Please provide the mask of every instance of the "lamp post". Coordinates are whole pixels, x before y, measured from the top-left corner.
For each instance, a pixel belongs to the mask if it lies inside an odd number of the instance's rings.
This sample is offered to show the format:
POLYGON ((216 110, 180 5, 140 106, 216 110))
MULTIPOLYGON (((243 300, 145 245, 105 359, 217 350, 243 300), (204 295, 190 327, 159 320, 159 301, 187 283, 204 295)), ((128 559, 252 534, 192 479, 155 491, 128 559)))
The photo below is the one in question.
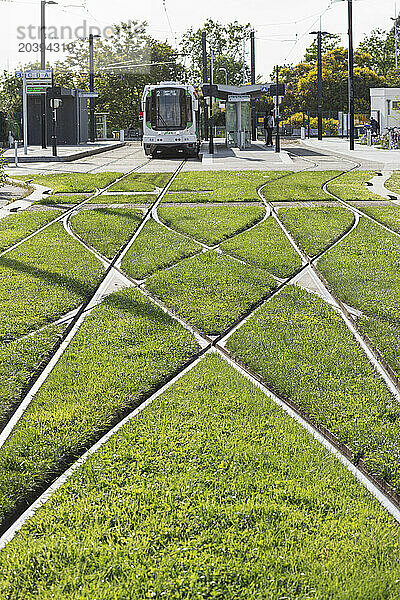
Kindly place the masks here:
MULTIPOLYGON (((94 91, 94 59, 93 44, 94 38, 99 38, 100 35, 89 34, 89 90, 92 94, 94 91)), ((90 112, 90 142, 95 142, 95 106, 94 97, 89 98, 90 112)))
MULTIPOLYGON (((45 8, 46 4, 54 5, 58 3, 53 0, 41 0, 41 25, 40 29, 41 37, 40 49, 41 53, 41 68, 43 71, 46 67, 46 41, 45 8)), ((46 95, 41 93, 41 135, 42 147, 43 149, 47 148, 46 122, 47 118, 46 95)))
POLYGON ((276 69, 276 97, 275 101, 276 107, 275 118, 276 124, 275 122, 276 128, 276 138, 275 151, 276 153, 280 153, 280 136, 279 127, 280 123, 279 102, 279 67, 277 64, 276 69))
MULTIPOLYGON (((254 30, 250 32, 250 42, 251 64, 251 84, 255 86, 256 80, 256 76, 255 53, 255 34, 254 30)), ((256 115, 256 111, 255 100, 251 100, 251 121, 252 137, 251 135, 253 141, 257 141, 256 115)))
POLYGON ((354 150, 354 141, 355 137, 354 132, 354 58, 353 35, 353 0, 332 0, 332 4, 338 2, 347 1, 348 5, 348 35, 349 39, 348 56, 348 100, 349 122, 350 144, 350 150, 354 150))
POLYGON ((322 87, 323 85, 322 74, 322 35, 328 35, 328 32, 322 31, 320 30, 311 32, 312 35, 317 35, 317 65, 318 99, 318 140, 322 140, 323 126, 323 91, 322 87))

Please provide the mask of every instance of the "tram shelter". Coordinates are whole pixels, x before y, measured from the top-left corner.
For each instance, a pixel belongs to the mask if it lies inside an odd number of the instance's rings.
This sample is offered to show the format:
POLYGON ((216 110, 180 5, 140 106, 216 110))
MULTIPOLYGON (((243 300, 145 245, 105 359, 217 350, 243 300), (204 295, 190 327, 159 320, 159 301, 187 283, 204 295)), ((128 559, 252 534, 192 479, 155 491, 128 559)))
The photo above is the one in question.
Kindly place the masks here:
POLYGON ((203 84, 202 89, 204 97, 213 97, 226 102, 225 112, 226 116, 226 143, 227 147, 234 147, 243 150, 251 146, 252 132, 256 129, 255 117, 254 101, 262 95, 276 93, 276 85, 271 83, 263 84, 233 86, 221 84, 203 84))

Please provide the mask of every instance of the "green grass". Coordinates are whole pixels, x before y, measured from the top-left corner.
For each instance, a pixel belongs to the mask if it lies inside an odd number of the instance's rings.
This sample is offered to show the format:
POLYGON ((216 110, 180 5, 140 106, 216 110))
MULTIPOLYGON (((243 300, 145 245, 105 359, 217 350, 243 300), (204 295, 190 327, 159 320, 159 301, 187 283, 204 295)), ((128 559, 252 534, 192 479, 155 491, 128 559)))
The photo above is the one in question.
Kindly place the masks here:
POLYGON ((14 244, 20 241, 30 234, 56 218, 63 213, 60 211, 24 211, 20 213, 10 215, 0 219, 0 252, 10 247, 14 244))
POLYGON ((365 184, 377 173, 373 171, 354 171, 349 173, 344 174, 340 177, 332 182, 328 186, 328 190, 342 199, 346 201, 355 201, 384 200, 384 198, 372 192, 365 184))
POLYGON ((74 205, 80 203, 87 198, 87 194, 70 194, 68 195, 52 195, 43 197, 40 201, 35 204, 46 205, 52 206, 55 205, 74 205))
POLYGON ((33 335, 8 344, 4 343, 0 345, 0 422, 2 425, 3 415, 7 414, 10 410, 20 399, 22 394, 32 379, 38 372, 43 362, 49 355, 65 325, 56 325, 47 327, 33 335))
POLYGON ((122 270, 132 277, 139 280, 144 278, 158 270, 172 265, 178 260, 192 255, 202 250, 198 243, 190 241, 179 234, 169 231, 163 226, 150 219, 145 225, 137 238, 123 259, 122 264, 122 270))
POLYGON ((209 245, 214 245, 221 242, 228 237, 249 227, 261 220, 265 214, 265 209, 261 207, 239 207, 235 206, 205 207, 161 207, 158 211, 159 217, 169 226, 193 237, 200 241, 209 245))
POLYGON ((156 190, 156 188, 164 188, 171 178, 173 174, 168 172, 163 173, 135 173, 129 176, 112 186, 109 191, 123 191, 152 192, 156 190))
POLYGON ((157 388, 165 379, 198 352, 199 347, 192 335, 134 289, 130 288, 110 296, 91 313, 51 374, 0 451, 0 522, 9 510, 41 482, 47 481, 72 458, 89 445, 127 410, 136 406, 140 400, 157 388))
POLYGON ((297 207, 279 209, 279 217, 286 227, 291 233, 301 248, 311 257, 316 255, 323 250, 333 242, 342 234, 349 229, 354 222, 354 216, 349 210, 339 207, 321 207, 313 208, 297 207))
POLYGON ((400 206, 396 206, 390 205, 392 206, 368 207, 363 207, 362 211, 374 218, 388 227, 397 232, 400 233, 400 206))
POLYGON ((276 287, 276 283, 271 276, 258 270, 245 266, 231 258, 211 252, 207 252, 195 256, 180 263, 167 271, 157 273, 146 281, 146 288, 151 291, 178 314, 201 330, 209 334, 218 334, 225 330, 259 301, 268 295, 276 287))
POLYGON ((151 204, 155 202, 158 196, 154 194, 116 195, 104 195, 102 194, 91 199, 88 203, 97 204, 151 204))
POLYGON ((314 172, 304 172, 296 173, 288 177, 272 182, 262 189, 262 193, 266 200, 270 202, 295 201, 325 201, 333 199, 322 190, 322 186, 325 182, 339 173, 341 171, 316 171, 314 172))
POLYGON ((0 556, 0 593, 4 600, 93 600, 191 599, 200 598, 255 600, 385 600, 397 599, 400 564, 398 525, 334 458, 254 386, 219 358, 210 355, 126 426, 89 460, 34 516, 0 556))
POLYGON ((360 330, 368 336, 380 353, 397 374, 400 380, 400 324, 394 323, 375 318, 370 318, 362 317, 357 323, 360 330))
POLYGON ((361 218, 357 228, 340 244, 324 255, 318 263, 318 267, 326 278, 333 289, 344 302, 361 310, 367 315, 374 316, 400 323, 400 239, 365 218, 361 218))
POLYGON ((242 200, 261 200, 256 192, 257 188, 264 184, 268 180, 281 176, 288 172, 276 171, 191 171, 187 172, 180 172, 170 187, 170 191, 212 191, 218 196, 226 196, 227 200, 231 199, 242 200))
POLYGON ((298 288, 290 287, 278 294, 229 339, 227 346, 231 352, 260 374, 270 387, 284 397, 289 398, 309 414, 316 423, 323 424, 341 441, 351 448, 355 462, 362 457, 369 471, 387 480, 400 493, 400 408, 337 313, 321 299, 298 288))
POLYGON ((33 183, 38 184, 52 188, 54 193, 77 192, 75 193, 94 192, 96 188, 100 189, 105 187, 122 175, 122 173, 112 172, 105 172, 103 173, 94 174, 80 173, 65 173, 49 175, 38 175, 33 177, 33 183))
POLYGON ((385 186, 388 190, 393 192, 397 194, 400 194, 400 171, 395 171, 389 179, 390 180, 386 181, 385 186))
POLYGON ((273 217, 269 217, 267 220, 259 224, 249 231, 241 234, 232 239, 225 242, 221 245, 221 249, 226 252, 255 266, 266 270, 277 276, 286 277, 290 275, 301 266, 301 259, 273 217))
POLYGON ((249 201, 260 202, 260 198, 257 193, 257 189, 269 180, 281 176, 287 172, 261 171, 196 171, 192 172, 181 172, 171 186, 170 190, 182 192, 183 193, 167 193, 162 202, 170 202, 183 203, 198 202, 202 203, 213 202, 222 202, 249 201))
POLYGON ((120 208, 99 208, 92 210, 84 210, 75 215, 71 219, 71 223, 75 232, 104 256, 110 259, 114 257, 122 246, 130 239, 138 227, 143 218, 143 211, 120 208))
POLYGON ((61 224, 55 223, 0 259, 0 342, 13 340, 41 326, 51 322, 81 304, 94 290, 104 270, 103 265, 89 252, 67 234, 61 224))

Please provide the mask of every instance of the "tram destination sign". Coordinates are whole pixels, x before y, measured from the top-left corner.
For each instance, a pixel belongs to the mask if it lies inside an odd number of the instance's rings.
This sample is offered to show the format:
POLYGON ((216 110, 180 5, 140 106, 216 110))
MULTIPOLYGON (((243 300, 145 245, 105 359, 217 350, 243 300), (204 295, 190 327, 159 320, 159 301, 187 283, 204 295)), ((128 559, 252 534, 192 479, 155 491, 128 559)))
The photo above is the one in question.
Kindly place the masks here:
POLYGON ((26 84, 26 88, 27 94, 45 94, 47 89, 53 86, 53 73, 52 69, 43 69, 41 70, 29 70, 25 72, 26 84))
POLYGON ((249 95, 228 95, 228 102, 250 102, 251 99, 249 95))

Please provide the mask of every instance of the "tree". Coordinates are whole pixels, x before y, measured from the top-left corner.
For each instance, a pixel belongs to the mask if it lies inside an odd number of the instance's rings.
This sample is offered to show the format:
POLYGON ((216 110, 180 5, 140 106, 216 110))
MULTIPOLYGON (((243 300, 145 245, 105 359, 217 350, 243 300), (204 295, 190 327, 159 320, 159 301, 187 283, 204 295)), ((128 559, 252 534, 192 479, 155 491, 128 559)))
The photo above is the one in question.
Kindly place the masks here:
MULTIPOLYGON (((292 114, 309 110, 313 112, 317 110, 317 64, 303 63, 293 66, 288 66, 281 69, 280 74, 281 80, 286 83, 286 93, 284 107, 284 118, 288 118, 292 114)), ((343 48, 336 48, 325 53, 322 60, 323 92, 323 104, 324 110, 334 112, 347 110, 348 100, 348 65, 347 50, 343 48)), ((382 87, 385 83, 385 79, 377 74, 371 67, 371 56, 363 51, 357 50, 354 57, 354 73, 355 107, 356 112, 369 112, 370 102, 370 87, 382 87)))
MULTIPOLYGON (((96 76, 95 84, 99 97, 96 102, 96 111, 109 113, 108 122, 110 127, 117 130, 139 124, 140 103, 145 84, 156 84, 163 80, 175 80, 184 79, 184 65, 178 60, 176 51, 166 42, 159 42, 146 34, 147 24, 129 21, 114 26, 113 33, 109 39, 94 39, 94 64, 96 76)), ((55 64, 55 78, 58 85, 89 89, 88 60, 88 39, 81 39, 70 45, 70 51, 65 61, 55 64)))
MULTIPOLYGON (((182 54, 189 58, 186 74, 187 80, 191 83, 198 85, 203 80, 202 73, 202 32, 205 31, 207 35, 208 49, 212 48, 214 56, 214 83, 225 83, 225 74, 218 69, 223 68, 227 70, 227 77, 229 85, 240 85, 243 80, 243 44, 250 40, 251 24, 240 25, 237 21, 224 25, 209 18, 200 29, 195 30, 191 28, 184 33, 181 43, 182 54)), ((246 62, 245 67, 245 76, 247 82, 250 77, 250 71, 246 62)), ((208 55, 208 70, 210 67, 210 50, 208 55)))
POLYGON ((382 29, 373 29, 370 35, 366 36, 359 46, 359 50, 369 54, 371 58, 371 67, 378 75, 386 76, 395 65, 395 52, 394 29, 388 33, 382 29))
MULTIPOLYGON (((328 33, 322 36, 322 53, 323 55, 330 51, 337 49, 339 47, 341 39, 339 35, 328 33)), ((311 45, 306 49, 304 57, 304 62, 313 64, 317 62, 318 58, 318 47, 317 38, 315 38, 311 45)))

